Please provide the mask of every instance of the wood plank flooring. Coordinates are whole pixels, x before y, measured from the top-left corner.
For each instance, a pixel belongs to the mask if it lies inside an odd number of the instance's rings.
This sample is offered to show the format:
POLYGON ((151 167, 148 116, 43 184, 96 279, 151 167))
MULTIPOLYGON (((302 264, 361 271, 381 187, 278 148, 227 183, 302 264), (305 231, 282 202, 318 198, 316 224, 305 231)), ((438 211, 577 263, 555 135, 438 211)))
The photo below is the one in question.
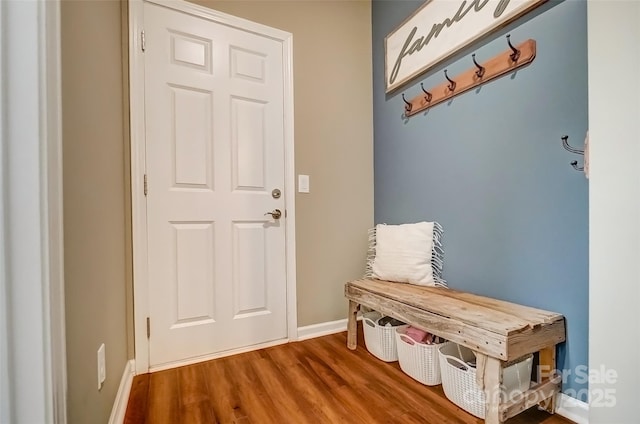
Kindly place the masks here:
MULTIPOLYGON (((446 399, 441 386, 427 387, 413 380, 401 371, 397 362, 389 364, 380 361, 367 352, 360 330, 357 351, 349 351, 346 347, 346 332, 294 343, 287 344, 170 370, 135 376, 124 424, 175 424, 228 423, 249 424, 290 423, 294 424, 317 423, 459 424, 479 424, 484 422, 462 410, 446 399)), ((533 408, 506 422, 509 424, 566 424, 572 421, 533 408)))

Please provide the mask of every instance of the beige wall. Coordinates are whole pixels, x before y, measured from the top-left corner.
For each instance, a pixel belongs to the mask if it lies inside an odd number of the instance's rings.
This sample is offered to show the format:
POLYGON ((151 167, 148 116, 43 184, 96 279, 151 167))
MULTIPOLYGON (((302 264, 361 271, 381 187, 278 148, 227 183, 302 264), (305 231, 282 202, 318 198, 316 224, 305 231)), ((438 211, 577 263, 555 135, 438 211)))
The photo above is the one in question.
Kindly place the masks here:
POLYGON ((366 230, 373 225, 373 154, 371 24, 371 5, 369 1, 225 1, 192 0, 198 4, 293 33, 294 52, 295 150, 296 172, 310 175, 311 194, 296 194, 296 215, 298 325, 302 326, 345 318, 347 306, 343 296, 343 282, 361 276, 364 271, 367 242, 366 230))
POLYGON ((62 75, 64 212, 65 286, 68 375, 68 411, 70 424, 107 423, 127 358, 127 337, 125 280, 126 274, 125 243, 125 165, 121 31, 121 10, 119 1, 63 1, 61 12, 62 34, 62 75), (107 380, 101 391, 97 390, 97 350, 101 343, 106 344, 107 380))

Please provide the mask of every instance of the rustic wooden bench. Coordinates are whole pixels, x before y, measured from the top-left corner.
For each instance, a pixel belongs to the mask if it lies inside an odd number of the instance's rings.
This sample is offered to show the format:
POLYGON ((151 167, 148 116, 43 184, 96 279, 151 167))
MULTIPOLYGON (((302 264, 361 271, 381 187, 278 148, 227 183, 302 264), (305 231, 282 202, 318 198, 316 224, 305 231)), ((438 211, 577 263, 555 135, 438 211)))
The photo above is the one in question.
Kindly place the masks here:
POLYGON ((565 341, 565 318, 560 314, 446 288, 420 286, 370 279, 364 279, 345 283, 345 296, 349 301, 347 346, 353 351, 357 346, 357 315, 361 305, 373 309, 471 349, 476 353, 476 382, 487 397, 485 423, 490 424, 500 423, 537 404, 553 414, 555 396, 561 389, 561 377, 552 371, 556 370, 555 357, 556 345, 565 341), (506 363, 539 351, 539 365, 536 384, 521 396, 505 402, 500 394, 503 367, 506 363))

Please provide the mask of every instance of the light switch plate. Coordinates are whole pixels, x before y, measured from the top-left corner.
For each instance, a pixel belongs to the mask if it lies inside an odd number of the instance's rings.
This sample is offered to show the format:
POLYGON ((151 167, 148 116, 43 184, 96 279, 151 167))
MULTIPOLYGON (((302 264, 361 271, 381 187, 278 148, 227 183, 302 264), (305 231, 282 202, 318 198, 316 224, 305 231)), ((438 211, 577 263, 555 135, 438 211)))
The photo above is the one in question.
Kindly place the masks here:
POLYGON ((299 175, 298 178, 298 192, 303 193, 309 193, 310 191, 310 187, 309 176, 307 175, 299 175))

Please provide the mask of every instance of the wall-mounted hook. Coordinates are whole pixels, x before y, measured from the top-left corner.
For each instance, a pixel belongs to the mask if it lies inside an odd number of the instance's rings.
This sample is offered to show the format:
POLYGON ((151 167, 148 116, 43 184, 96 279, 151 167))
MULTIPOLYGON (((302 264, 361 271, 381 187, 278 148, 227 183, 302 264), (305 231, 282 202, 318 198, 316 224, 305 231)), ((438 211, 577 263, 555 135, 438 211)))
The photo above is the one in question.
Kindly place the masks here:
MULTIPOLYGON (((565 135, 561 137, 563 148, 568 151, 572 153, 577 154, 584 155, 584 149, 578 149, 569 145, 568 142, 568 137, 569 136, 565 135)), ((571 165, 575 170, 582 171, 584 170, 584 165, 583 167, 579 167, 578 165, 578 161, 574 160, 574 161, 570 162, 571 165)))
POLYGON ((479 64, 478 63, 475 58, 475 54, 476 53, 472 54, 472 58, 473 62, 478 69, 475 73, 478 78, 482 78, 485 73, 485 68, 479 64))
POLYGON ((511 60, 514 62, 515 62, 519 59, 520 55, 520 50, 519 50, 513 46, 510 40, 510 34, 509 34, 506 36, 508 44, 510 48, 513 52, 510 56, 511 60))
POLYGON ((408 114, 412 109, 412 103, 406 100, 404 93, 402 93, 402 98, 405 103, 405 110, 408 114))
POLYGON ((447 72, 446 68, 444 71, 445 77, 449 82, 448 89, 452 92, 455 90, 456 86, 456 82, 449 78, 447 72))
POLYGON ((566 150, 572 153, 584 155, 584 151, 583 149, 579 149, 572 147, 568 144, 568 135, 565 135, 561 137, 561 138, 563 146, 566 150))
POLYGON ((423 85, 423 83, 420 83, 422 91, 425 93, 425 100, 426 102, 430 102, 432 98, 432 94, 425 89, 423 85))

